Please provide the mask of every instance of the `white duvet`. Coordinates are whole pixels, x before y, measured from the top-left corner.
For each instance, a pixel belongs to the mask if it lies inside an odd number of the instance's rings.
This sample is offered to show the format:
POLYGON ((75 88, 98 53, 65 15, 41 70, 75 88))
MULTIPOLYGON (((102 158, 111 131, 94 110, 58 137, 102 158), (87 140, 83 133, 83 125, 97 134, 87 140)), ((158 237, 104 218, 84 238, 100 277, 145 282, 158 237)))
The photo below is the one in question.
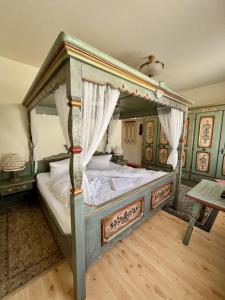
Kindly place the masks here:
MULTIPOLYGON (((124 166, 120 166, 110 162, 110 168, 103 170, 85 170, 90 185, 91 195, 91 199, 84 199, 85 203, 89 205, 99 205, 105 202, 129 191, 137 187, 161 177, 168 173, 160 171, 155 171, 143 169, 135 169, 130 167, 124 166)), ((52 191, 57 198, 64 203, 67 207, 69 203, 69 199, 70 183, 69 174, 68 174, 55 179, 51 186, 52 191)))

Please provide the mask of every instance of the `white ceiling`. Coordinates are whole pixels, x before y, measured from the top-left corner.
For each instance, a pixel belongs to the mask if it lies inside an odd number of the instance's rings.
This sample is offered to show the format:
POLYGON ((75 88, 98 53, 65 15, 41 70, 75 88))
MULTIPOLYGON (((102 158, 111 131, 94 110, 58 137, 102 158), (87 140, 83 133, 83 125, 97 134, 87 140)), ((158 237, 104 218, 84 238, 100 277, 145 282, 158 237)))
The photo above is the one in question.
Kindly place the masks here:
POLYGON ((184 90, 225 80, 225 0, 109 0, 26 0, 0 0, 0 55, 8 58, 39 67, 59 32, 63 30, 135 68, 144 62, 149 54, 155 54, 157 58, 165 63, 165 70, 157 79, 166 81, 170 87, 176 90, 184 90))

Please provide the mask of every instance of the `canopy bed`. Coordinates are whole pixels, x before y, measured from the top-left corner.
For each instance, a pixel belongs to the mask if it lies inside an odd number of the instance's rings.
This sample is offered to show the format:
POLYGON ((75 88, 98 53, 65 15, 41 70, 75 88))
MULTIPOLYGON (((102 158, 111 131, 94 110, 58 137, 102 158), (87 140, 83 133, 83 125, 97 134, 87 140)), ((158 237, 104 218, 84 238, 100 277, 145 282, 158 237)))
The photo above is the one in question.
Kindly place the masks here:
POLYGON ((191 102, 170 90, 167 86, 148 77, 103 53, 76 39, 61 32, 49 53, 26 96, 23 103, 30 113, 30 122, 33 159, 37 176, 37 185, 44 213, 54 234, 72 269, 74 286, 74 299, 85 299, 85 273, 88 266, 98 258, 103 252, 125 236, 133 229, 162 207, 167 201, 175 199, 179 190, 181 173, 182 129, 191 102), (110 162, 108 157, 102 157, 95 159, 93 155, 107 128, 114 112, 122 119, 130 117, 141 117, 158 114, 170 142, 172 150, 168 161, 173 167, 172 172, 154 172, 150 170, 140 170, 118 166, 110 162), (70 154, 67 160, 57 156, 48 160, 38 161, 38 139, 35 124, 36 113, 58 114, 67 147, 70 154), (57 199, 53 190, 53 185, 59 195, 57 199), (68 187, 70 196, 68 201, 68 187), (67 169, 67 173, 62 170, 67 169))

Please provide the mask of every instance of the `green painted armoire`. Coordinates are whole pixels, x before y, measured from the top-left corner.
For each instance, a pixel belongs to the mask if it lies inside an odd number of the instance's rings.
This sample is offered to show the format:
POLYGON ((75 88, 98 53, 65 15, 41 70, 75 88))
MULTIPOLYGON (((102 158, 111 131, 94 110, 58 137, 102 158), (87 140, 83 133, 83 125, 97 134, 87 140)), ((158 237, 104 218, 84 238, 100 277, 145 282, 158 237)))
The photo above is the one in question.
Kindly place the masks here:
MULTIPOLYGON (((185 124, 184 145, 182 157, 183 163, 183 178, 198 181, 202 178, 216 178, 225 179, 225 105, 214 105, 216 106, 194 108, 189 110, 188 118, 185 124)), ((168 170, 171 168, 166 162, 170 151, 170 147, 167 139, 160 125, 158 117, 149 117, 144 119, 143 131, 142 166, 168 170)))

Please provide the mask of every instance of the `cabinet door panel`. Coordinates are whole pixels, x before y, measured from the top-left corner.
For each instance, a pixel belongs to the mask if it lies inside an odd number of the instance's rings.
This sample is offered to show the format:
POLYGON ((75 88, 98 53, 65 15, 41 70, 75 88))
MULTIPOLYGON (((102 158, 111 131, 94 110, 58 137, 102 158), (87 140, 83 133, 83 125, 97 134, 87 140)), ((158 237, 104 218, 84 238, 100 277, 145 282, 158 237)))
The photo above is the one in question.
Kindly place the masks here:
POLYGON ((198 113, 196 117, 195 136, 194 141, 194 145, 192 167, 192 173, 211 177, 215 177, 216 175, 217 158, 218 152, 220 131, 221 129, 222 114, 221 110, 216 112, 210 112, 198 113))
POLYGON ((157 165, 160 166, 168 168, 170 168, 170 165, 167 164, 167 160, 171 149, 167 138, 164 132, 162 127, 161 126, 159 121, 158 123, 158 139, 157 156, 157 165))
POLYGON ((218 178, 225 179, 225 111, 223 114, 223 121, 222 125, 221 134, 220 145, 218 155, 217 172, 216 177, 218 178))
POLYGON ((156 163, 156 155, 157 139, 158 121, 157 117, 150 117, 144 119, 143 134, 142 163, 144 164, 155 165, 156 163))

